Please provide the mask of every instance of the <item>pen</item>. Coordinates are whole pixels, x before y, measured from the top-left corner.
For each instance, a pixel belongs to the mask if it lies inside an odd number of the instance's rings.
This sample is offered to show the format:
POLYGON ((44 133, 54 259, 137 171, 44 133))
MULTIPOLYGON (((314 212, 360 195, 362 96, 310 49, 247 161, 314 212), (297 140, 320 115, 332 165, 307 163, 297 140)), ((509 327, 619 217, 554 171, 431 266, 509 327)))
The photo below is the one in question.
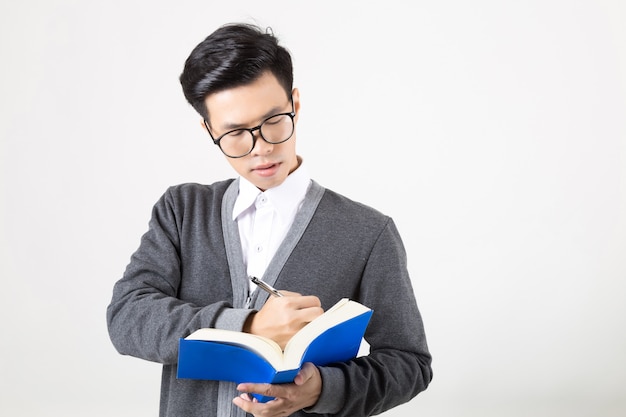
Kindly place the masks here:
POLYGON ((268 284, 255 277, 250 277, 251 281, 259 287, 271 295, 278 297, 283 297, 283 294, 268 284))

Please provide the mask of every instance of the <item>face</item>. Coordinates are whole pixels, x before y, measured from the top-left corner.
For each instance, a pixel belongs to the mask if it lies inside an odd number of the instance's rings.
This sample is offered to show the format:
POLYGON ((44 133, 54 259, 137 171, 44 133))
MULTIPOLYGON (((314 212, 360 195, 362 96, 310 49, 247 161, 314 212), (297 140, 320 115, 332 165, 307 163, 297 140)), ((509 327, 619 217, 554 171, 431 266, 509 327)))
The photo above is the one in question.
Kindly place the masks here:
MULTIPOLYGON (((270 116, 291 111, 291 102, 285 91, 274 76, 270 73, 266 73, 257 80, 250 84, 210 94, 205 100, 209 116, 209 124, 213 137, 217 138, 228 131, 239 128, 252 128, 257 126, 270 116)), ((256 140, 254 148, 250 154, 240 158, 225 158, 237 173, 249 181, 262 191, 278 186, 286 179, 288 175, 298 167, 298 162, 296 154, 296 134, 295 129, 291 138, 285 142, 278 144, 270 144, 262 139, 258 130, 255 133, 256 140)), ((298 89, 293 89, 292 94, 295 113, 294 124, 297 123, 300 106, 298 89)))

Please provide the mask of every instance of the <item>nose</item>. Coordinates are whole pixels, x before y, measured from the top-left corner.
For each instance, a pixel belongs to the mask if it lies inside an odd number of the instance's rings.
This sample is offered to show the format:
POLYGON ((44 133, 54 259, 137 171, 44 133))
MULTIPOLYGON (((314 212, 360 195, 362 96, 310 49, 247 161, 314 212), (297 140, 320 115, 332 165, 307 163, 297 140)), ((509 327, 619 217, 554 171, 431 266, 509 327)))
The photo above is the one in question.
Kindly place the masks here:
POLYGON ((255 141, 254 146, 252 152, 253 154, 258 155, 268 154, 272 152, 274 145, 265 141, 261 135, 259 130, 255 130, 257 131, 252 132, 255 141))

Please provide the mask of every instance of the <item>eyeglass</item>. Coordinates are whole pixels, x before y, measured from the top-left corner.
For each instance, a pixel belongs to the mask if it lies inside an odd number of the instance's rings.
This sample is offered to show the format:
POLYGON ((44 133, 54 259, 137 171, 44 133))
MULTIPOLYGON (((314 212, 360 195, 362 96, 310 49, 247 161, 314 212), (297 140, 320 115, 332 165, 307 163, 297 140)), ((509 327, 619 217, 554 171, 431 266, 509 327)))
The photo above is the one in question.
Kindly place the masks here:
POLYGON ((251 128, 243 128, 235 129, 225 133, 217 138, 214 138, 209 129, 208 123, 205 118, 204 123, 214 144, 217 145, 226 156, 232 158, 239 158, 250 154, 254 148, 257 138, 254 131, 259 131, 261 138, 266 142, 272 144, 279 144, 287 141, 292 137, 294 130, 294 118, 296 114, 292 97, 290 97, 292 108, 291 112, 276 114, 266 119, 258 126, 251 128))

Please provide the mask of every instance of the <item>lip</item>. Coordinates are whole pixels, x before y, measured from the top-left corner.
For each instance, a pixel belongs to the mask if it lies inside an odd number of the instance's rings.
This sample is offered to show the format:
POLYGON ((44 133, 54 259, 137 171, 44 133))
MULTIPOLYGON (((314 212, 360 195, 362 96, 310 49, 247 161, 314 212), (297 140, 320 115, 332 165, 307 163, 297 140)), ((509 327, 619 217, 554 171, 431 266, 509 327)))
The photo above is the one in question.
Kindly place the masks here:
POLYGON ((278 170, 280 164, 275 162, 270 162, 272 163, 267 163, 258 165, 253 168, 252 171, 257 174, 264 177, 274 175, 278 170))

